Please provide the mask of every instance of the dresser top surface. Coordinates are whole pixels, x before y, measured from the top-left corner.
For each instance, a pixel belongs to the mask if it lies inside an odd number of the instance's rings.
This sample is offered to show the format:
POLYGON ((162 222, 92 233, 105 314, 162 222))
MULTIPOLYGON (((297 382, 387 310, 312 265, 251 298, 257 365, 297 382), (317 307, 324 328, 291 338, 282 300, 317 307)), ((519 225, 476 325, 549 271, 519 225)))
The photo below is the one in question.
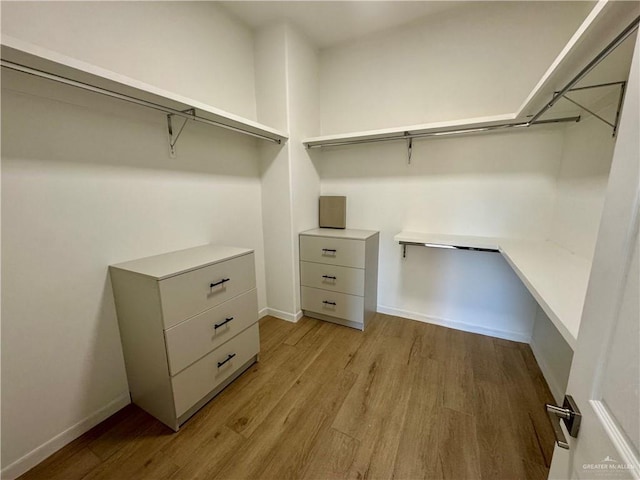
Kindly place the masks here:
POLYGON ((152 277, 160 280, 237 257, 251 253, 254 250, 243 248, 209 244, 192 248, 167 253, 143 258, 112 265, 111 267, 152 277))
POLYGON ((352 239, 365 240, 379 233, 378 231, 370 230, 344 229, 320 228, 301 232, 300 235, 311 236, 352 239))

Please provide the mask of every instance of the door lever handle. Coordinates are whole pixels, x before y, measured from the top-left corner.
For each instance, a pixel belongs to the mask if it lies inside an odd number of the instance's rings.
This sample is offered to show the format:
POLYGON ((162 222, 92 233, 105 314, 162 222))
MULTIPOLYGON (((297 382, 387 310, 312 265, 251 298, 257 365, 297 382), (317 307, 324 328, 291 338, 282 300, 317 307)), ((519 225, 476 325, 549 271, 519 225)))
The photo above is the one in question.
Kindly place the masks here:
POLYGON ((560 425, 560 420, 564 421, 566 427, 570 435, 575 438, 578 434, 581 421, 581 414, 573 398, 569 395, 565 395, 563 407, 560 407, 546 403, 545 407, 555 435, 557 445, 562 448, 569 449, 569 445, 560 425))
POLYGON ((553 429, 557 445, 562 448, 569 449, 569 445, 563 432, 560 425, 560 418, 565 418, 566 412, 565 410, 561 408, 554 405, 546 404, 546 409, 551 425, 553 429))

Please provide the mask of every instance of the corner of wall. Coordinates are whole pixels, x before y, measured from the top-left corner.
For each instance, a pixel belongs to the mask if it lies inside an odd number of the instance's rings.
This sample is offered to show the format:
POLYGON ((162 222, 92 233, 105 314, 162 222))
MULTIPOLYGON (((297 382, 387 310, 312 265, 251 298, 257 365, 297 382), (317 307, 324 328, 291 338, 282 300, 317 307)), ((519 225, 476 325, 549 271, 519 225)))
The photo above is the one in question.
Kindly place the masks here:
POLYGON ((306 136, 317 133, 319 121, 318 106, 317 53, 314 46, 303 35, 288 24, 278 23, 260 29, 256 34, 256 82, 259 119, 275 125, 288 127, 289 142, 277 152, 272 152, 272 158, 263 158, 263 225, 266 249, 277 255, 265 255, 267 264, 268 306, 274 316, 296 322, 300 311, 298 233, 317 226, 317 206, 320 189, 320 179, 315 167, 301 141, 306 136))
POLYGON ((0 473, 1 478, 5 480, 12 480, 22 475, 54 453, 89 430, 120 410, 131 403, 131 401, 128 390, 95 412, 75 424, 17 460, 2 469, 0 473))

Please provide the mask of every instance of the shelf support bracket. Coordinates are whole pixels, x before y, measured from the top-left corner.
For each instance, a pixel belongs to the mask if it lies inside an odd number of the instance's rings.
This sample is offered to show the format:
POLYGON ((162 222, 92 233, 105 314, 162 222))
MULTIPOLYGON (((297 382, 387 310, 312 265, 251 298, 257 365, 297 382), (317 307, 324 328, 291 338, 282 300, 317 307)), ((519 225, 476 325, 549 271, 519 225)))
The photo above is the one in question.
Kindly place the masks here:
POLYGON ((623 103, 626 90, 626 82, 622 82, 620 85, 620 90, 617 108, 615 120, 615 125, 613 128, 613 132, 612 136, 615 137, 617 133, 623 103))
POLYGON ((413 144, 413 137, 411 137, 409 132, 405 130, 404 134, 406 138, 407 136, 407 165, 411 165, 412 154, 413 144))
POLYGON ((609 126, 613 129, 612 136, 615 137, 617 133, 625 93, 626 85, 625 80, 620 82, 613 82, 582 87, 571 89, 564 93, 554 92, 554 98, 559 95, 563 98, 577 106, 609 126), (577 91, 605 87, 614 86, 618 84, 620 88, 615 119, 613 123, 599 115, 583 105, 568 96, 568 93, 577 91))
MULTIPOLYGON (((172 119, 175 114, 167 114, 167 121, 169 144, 170 150, 169 152, 170 158, 176 158, 176 152, 175 147, 180 136, 185 127, 188 122, 189 118, 183 118, 183 122, 176 134, 174 136, 174 132, 172 119)), ((184 111, 183 112, 195 118, 195 109, 192 108, 184 111)))
POLYGON ((406 244, 402 244, 402 255, 403 259, 406 258, 406 249, 407 245, 406 244))
POLYGON ((564 93, 563 98, 574 104, 583 110, 589 113, 606 124, 615 129, 615 125, 604 118, 583 105, 572 99, 565 94, 564 93))

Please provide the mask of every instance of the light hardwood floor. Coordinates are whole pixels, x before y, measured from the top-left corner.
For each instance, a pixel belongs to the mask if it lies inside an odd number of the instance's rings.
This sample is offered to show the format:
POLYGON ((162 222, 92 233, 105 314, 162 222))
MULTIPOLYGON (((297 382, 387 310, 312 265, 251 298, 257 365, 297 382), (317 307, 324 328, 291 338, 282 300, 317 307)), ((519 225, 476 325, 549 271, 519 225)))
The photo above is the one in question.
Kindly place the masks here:
POLYGON ((176 434, 133 405, 125 408, 25 474, 21 479, 172 479, 318 479, 341 478, 366 479, 546 479, 555 439, 542 406, 553 399, 528 345, 378 314, 363 332, 304 317, 297 325, 269 317, 260 320, 261 360, 187 422, 176 434))

